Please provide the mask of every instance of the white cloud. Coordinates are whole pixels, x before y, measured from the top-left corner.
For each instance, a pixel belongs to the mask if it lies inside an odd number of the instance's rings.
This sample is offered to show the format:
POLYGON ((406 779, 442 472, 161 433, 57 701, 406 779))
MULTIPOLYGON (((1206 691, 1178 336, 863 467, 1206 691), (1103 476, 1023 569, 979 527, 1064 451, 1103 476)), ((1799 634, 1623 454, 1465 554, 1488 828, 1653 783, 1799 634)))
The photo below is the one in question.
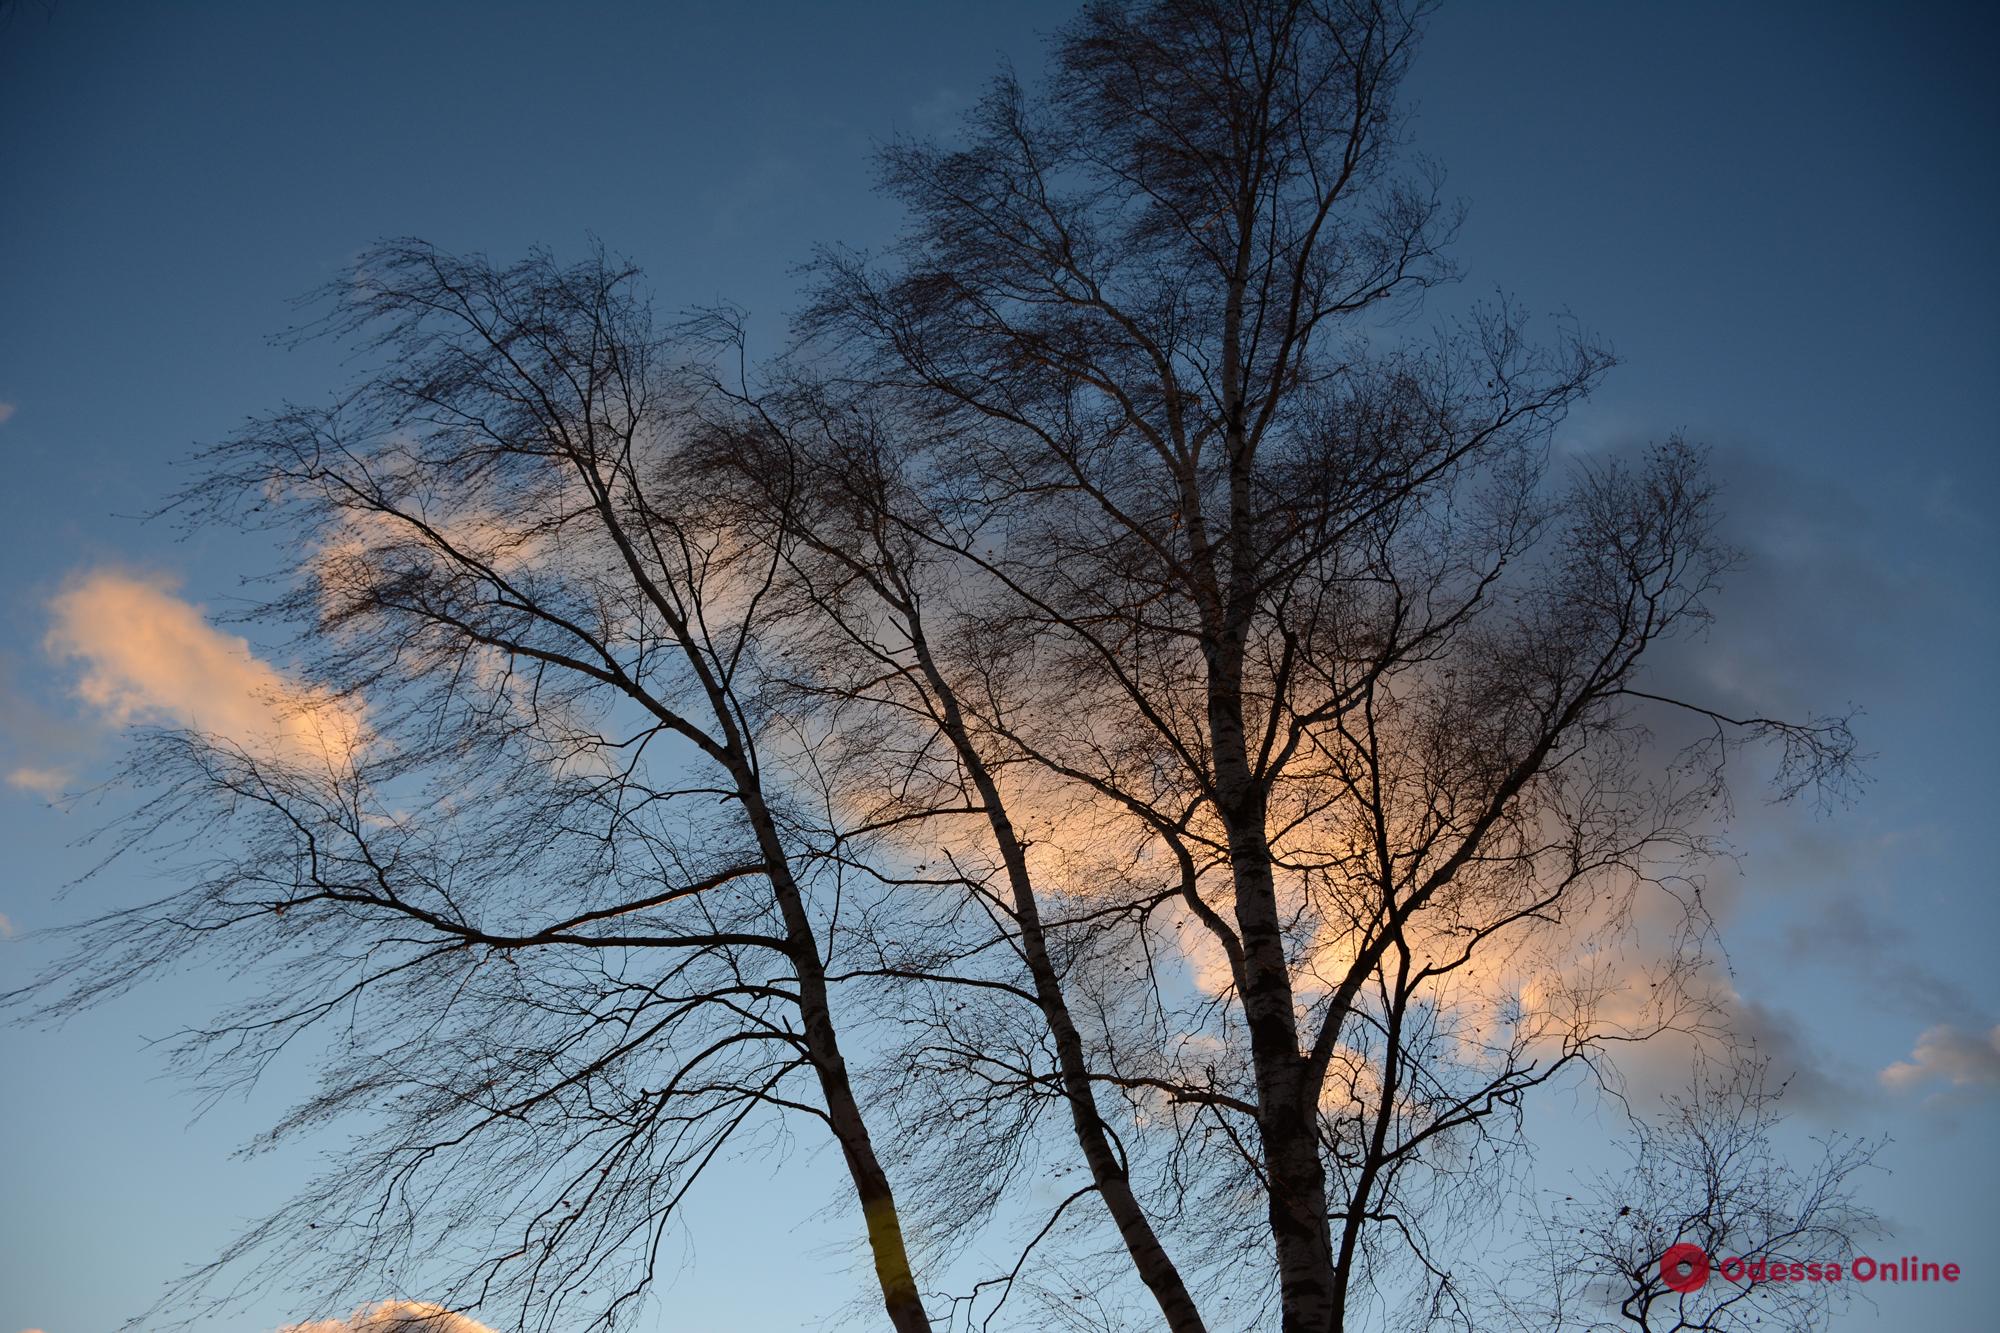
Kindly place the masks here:
POLYGON ((2000 1024, 1983 1033, 1968 1032, 1946 1023, 1926 1029, 1918 1038, 1910 1059, 1893 1063, 1880 1072, 1881 1083, 1894 1090, 1905 1091, 1935 1079, 1943 1079, 1957 1087, 2000 1084, 2000 1024))
POLYGON ((316 1321, 284 1326, 276 1333, 496 1333, 488 1326, 434 1304, 408 1301, 386 1301, 357 1309, 345 1319, 316 1321))
POLYGON ((52 655, 83 668, 75 687, 77 695, 112 723, 162 723, 220 736, 251 749, 299 761, 344 764, 365 741, 365 729, 359 708, 321 693, 301 689, 253 652, 246 639, 214 629, 196 606, 175 595, 172 580, 97 569, 72 578, 52 603, 53 623, 45 642, 52 655))

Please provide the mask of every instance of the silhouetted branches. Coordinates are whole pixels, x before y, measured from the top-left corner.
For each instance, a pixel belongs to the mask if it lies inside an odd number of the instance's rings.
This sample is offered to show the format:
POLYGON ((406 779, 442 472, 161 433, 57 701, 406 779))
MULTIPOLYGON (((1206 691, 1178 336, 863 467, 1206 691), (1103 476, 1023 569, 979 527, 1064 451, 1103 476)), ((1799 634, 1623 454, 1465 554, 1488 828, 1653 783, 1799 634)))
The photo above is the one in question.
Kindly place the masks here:
MULTIPOLYGON (((519 1328, 626 1321, 682 1198, 731 1145, 815 1123, 842 1152, 888 1317, 905 1332, 1023 1317, 1050 1327, 1471 1326, 1480 1307, 1455 1272, 1452 1245, 1494 1215, 1534 1090, 1591 1068, 1618 1044, 1714 1024, 1698 981, 1711 924, 1687 880, 1725 798, 1723 759, 1745 743, 1777 744, 1779 797, 1839 788, 1857 757, 1845 720, 1739 718, 1678 697, 1648 671, 1659 644, 1704 628, 1728 567, 1702 450, 1670 439, 1630 465, 1550 466, 1549 435, 1612 363, 1576 329, 1539 330, 1503 301, 1425 337, 1391 338, 1390 322, 1443 279, 1454 218, 1432 169, 1401 166, 1393 95, 1415 49, 1421 6, 1093 2, 1058 38, 1046 88, 1000 79, 951 147, 898 142, 882 165, 911 225, 889 256, 825 255, 798 349, 752 382, 727 311, 660 331, 632 269, 599 252, 568 268, 541 253, 509 268, 396 240, 326 291, 309 335, 341 340, 363 371, 332 407, 287 407, 210 452, 179 513, 274 532, 294 556, 258 615, 294 630, 304 742, 271 753, 232 739, 160 733, 134 753, 152 797, 125 828, 133 845, 181 852, 168 896, 91 922, 37 996, 57 1016, 210 949, 260 975, 262 993, 174 1049, 213 1094, 252 1083, 289 1045, 314 1040, 323 1084, 272 1137, 367 1116, 365 1147, 225 1255, 349 1300, 419 1266, 443 1276, 445 1305, 507 1312, 519 1328), (1009 1261, 951 1294, 937 1275, 995 1225, 1019 1233, 1009 1261), (1695 713, 1714 736, 1663 761, 1648 716, 1695 713)), ((1750 1143, 1767 1128, 1761 1090, 1730 1085, 1750 1111, 1724 1128, 1750 1143)))

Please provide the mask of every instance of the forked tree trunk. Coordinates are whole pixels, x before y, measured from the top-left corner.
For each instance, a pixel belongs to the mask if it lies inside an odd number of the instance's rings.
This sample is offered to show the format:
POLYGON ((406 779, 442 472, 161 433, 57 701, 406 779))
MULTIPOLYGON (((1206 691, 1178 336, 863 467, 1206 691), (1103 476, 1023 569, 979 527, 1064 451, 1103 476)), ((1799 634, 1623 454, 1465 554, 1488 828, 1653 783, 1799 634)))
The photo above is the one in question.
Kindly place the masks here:
POLYGON ((1243 953, 1242 1008, 1249 1037, 1257 1094, 1257 1123, 1267 1182, 1266 1201, 1280 1291, 1282 1333, 1332 1333, 1342 1324, 1328 1212, 1327 1182, 1316 1131, 1318 1094, 1308 1056, 1300 1050, 1291 971, 1276 896, 1267 820, 1267 797, 1251 768, 1241 682, 1241 635, 1226 629, 1210 656, 1209 714, 1217 804, 1227 830, 1237 926, 1243 953))

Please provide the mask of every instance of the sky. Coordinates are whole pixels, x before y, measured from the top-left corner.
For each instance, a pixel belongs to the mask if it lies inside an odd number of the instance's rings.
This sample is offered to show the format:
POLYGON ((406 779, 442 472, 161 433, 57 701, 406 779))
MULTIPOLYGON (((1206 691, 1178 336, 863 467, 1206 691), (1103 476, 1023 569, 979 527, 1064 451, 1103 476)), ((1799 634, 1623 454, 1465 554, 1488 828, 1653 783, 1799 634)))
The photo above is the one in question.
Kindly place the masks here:
MULTIPOLYGON (((1995 18, 1981 7, 1690 3, 1458 3, 1438 15, 1406 92, 1412 138, 1471 209, 1456 253, 1465 278, 1436 308, 1505 291, 1532 313, 1569 315, 1613 344, 1624 363, 1561 431, 1560 448, 1585 455, 1679 432, 1710 445, 1742 566, 1719 602, 1716 631, 1674 664, 1727 707, 1790 715, 1856 705, 1871 785, 1846 809, 1775 808, 1743 790, 1718 891, 1739 1020, 1788 1068, 1800 1131, 1889 1135, 1869 1192, 1893 1230, 1886 1250, 1960 1262, 1968 1276, 1953 1290, 1887 1292, 1837 1318, 1835 1329, 1984 1329, 2000 1286, 2000 972, 1991 963, 2000 914, 1991 861, 2000 437, 2000 268, 1991 243, 1996 207, 1995 18)), ((730 300, 750 313, 757 348, 778 346, 813 246, 887 242, 897 215, 871 188, 872 147, 894 133, 944 133, 1002 60, 1030 73, 1064 4, 114 5, 58 0, 0 9, 0 831, 0 990, 48 956, 34 934, 144 887, 126 870, 63 892, 96 854, 79 844, 104 807, 52 799, 107 775, 127 721, 260 724, 247 698, 280 663, 202 618, 230 609, 239 575, 274 563, 268 547, 141 520, 177 483, 176 459, 285 399, 320 399, 343 379, 332 349, 273 346, 301 294, 332 278, 372 239, 402 234, 509 258, 538 243, 574 255, 594 236, 642 266, 667 307, 730 300)), ((213 1010, 227 979, 185 974, 53 1030, 0 1029, 0 1332, 103 1333, 306 1178, 307 1157, 234 1155, 310 1077, 302 1067, 204 1114, 146 1044, 213 1010)), ((803 1142, 787 1159, 740 1163, 694 1206, 677 1276, 654 1307, 656 1329, 729 1329, 747 1286, 771 1328, 805 1328, 849 1293, 827 1156, 803 1142), (783 1197, 783 1283, 769 1273, 771 1192, 783 1197)), ((265 1333, 300 1315, 297 1293, 270 1292, 224 1333, 265 1333)))

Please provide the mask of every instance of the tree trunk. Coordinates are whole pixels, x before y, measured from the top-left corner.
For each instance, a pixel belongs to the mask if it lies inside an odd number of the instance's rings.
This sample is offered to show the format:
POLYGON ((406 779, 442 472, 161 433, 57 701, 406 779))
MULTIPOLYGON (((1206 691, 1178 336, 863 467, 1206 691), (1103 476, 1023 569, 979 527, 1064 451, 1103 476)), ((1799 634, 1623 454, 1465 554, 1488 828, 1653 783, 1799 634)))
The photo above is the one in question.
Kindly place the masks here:
POLYGON ((923 673, 940 705, 942 726, 957 751, 985 808, 1007 873, 1023 950, 1038 1000, 1056 1047, 1059 1071, 1076 1138, 1094 1182, 1143 1281, 1152 1292, 1172 1333, 1205 1333, 1201 1314, 1133 1191, 1127 1166, 1120 1158, 1095 1101, 1082 1040, 1066 1004, 1062 984, 1051 959, 1024 850, 990 770, 972 742, 950 686, 932 660, 928 645, 912 616, 911 635, 923 673))
POLYGON ((1267 797, 1250 770, 1240 690, 1232 688, 1241 651, 1228 641, 1212 658, 1209 709, 1218 803, 1228 831, 1237 923, 1244 956, 1242 1007, 1250 1039, 1258 1102, 1257 1121, 1268 1184, 1267 1205, 1280 1285, 1282 1333, 1333 1333, 1340 1325, 1325 1177, 1316 1130, 1317 1089, 1311 1085, 1311 1064, 1299 1047, 1292 980, 1277 906, 1267 825, 1267 797))
POLYGON ((1317 1090, 1310 1085, 1310 1061, 1299 1051, 1291 981, 1279 925, 1269 853, 1260 814, 1253 827, 1230 830, 1237 919, 1245 960, 1244 1016, 1249 1031, 1258 1098, 1258 1126, 1268 1180, 1267 1204, 1278 1269, 1284 1333, 1331 1333, 1340 1326, 1328 1213, 1326 1178, 1316 1131, 1317 1090))
POLYGON ((817 1075, 831 1128, 843 1153, 861 1207, 878 1283, 890 1322, 896 1333, 933 1333, 916 1286, 891 1185, 875 1151, 839 1047, 817 939, 769 811, 761 804, 752 774, 736 774, 749 817, 770 870, 770 878, 785 925, 789 956, 797 976, 806 1048, 817 1075))

